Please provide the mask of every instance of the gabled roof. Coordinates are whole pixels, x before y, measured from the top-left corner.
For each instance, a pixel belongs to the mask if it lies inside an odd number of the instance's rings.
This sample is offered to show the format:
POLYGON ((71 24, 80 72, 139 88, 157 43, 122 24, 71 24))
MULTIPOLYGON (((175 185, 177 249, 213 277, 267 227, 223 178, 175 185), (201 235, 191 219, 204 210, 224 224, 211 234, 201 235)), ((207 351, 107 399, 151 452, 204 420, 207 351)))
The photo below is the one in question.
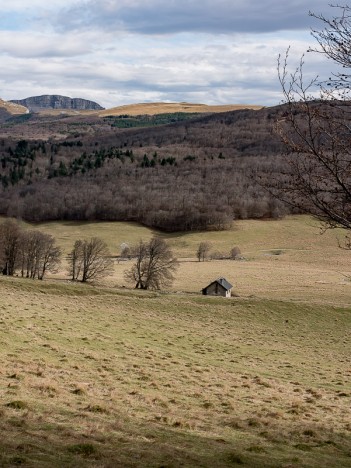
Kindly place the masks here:
POLYGON ((232 285, 224 278, 219 278, 215 281, 217 282, 223 286, 226 290, 231 290, 229 289, 233 288, 233 285, 232 285))
POLYGON ((213 284, 216 283, 220 284, 222 287, 228 291, 233 288, 233 284, 232 286, 226 279, 221 277, 212 282, 205 288, 202 289, 206 289, 213 284))

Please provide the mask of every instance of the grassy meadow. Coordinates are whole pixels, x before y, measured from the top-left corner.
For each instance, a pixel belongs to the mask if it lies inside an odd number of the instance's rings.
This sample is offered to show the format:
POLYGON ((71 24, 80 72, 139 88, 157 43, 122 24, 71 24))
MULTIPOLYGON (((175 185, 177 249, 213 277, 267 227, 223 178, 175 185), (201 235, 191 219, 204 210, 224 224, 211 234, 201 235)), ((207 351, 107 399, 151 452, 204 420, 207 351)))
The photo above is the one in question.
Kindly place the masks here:
POLYGON ((254 105, 239 105, 235 104, 231 105, 215 105, 197 104, 184 102, 176 103, 170 103, 156 102, 154 103, 147 103, 131 104, 112 108, 100 111, 98 111, 98 115, 102 117, 116 115, 127 115, 131 116, 144 115, 155 115, 165 113, 175 113, 179 112, 198 113, 208 113, 225 112, 242 109, 251 109, 258 110, 262 108, 262 106, 254 105))
MULTIPOLYGON (((166 235, 181 263, 172 290, 165 292, 139 292, 126 283, 122 274, 131 262, 116 262, 114 275, 95 285, 73 284, 66 280, 64 269, 43 282, 0 277, 0 466, 57 467, 217 467, 243 466, 254 467, 351 467, 351 379, 351 310, 350 253, 337 248, 336 231, 320 235, 317 223, 308 217, 290 217, 280 221, 238 221, 231 231, 166 235), (198 242, 211 241, 214 250, 227 252, 238 245, 246 260, 197 262, 194 257, 198 242), (236 286, 233 299, 203 297, 197 292, 217 276, 224 276, 236 286)), ((55 223, 33 226, 55 236, 66 254, 76 238, 102 237, 108 244, 113 255, 118 255, 121 244, 150 238, 154 233, 148 228, 126 223, 55 223)))
MULTIPOLYGON (((116 257, 120 254, 121 243, 136 244, 140 239, 148 240, 154 235, 160 235, 169 242, 180 262, 179 269, 171 291, 180 292, 197 293, 210 282, 220 276, 226 277, 234 286, 234 293, 241 297, 255 296, 270 299, 316 302, 324 304, 348 306, 351 302, 351 252, 338 248, 338 241, 343 241, 345 233, 339 230, 329 231, 322 234, 318 222, 307 216, 289 216, 283 220, 271 221, 248 220, 235 222, 232 229, 224 232, 180 233, 164 234, 143 226, 131 223, 95 222, 61 222, 41 223, 34 225, 23 223, 24 227, 33 228, 54 235, 66 255, 71 250, 75 240, 79 238, 101 237, 108 245, 112 255, 116 257), (201 240, 212 243, 212 250, 228 255, 232 247, 239 246, 245 261, 220 260, 207 261, 199 263, 196 258, 196 251, 201 240)), ((115 262, 114 275, 102 282, 109 286, 133 288, 124 279, 124 271, 131 266, 132 262, 115 262)), ((62 270, 54 277, 58 279, 68 278, 63 264, 62 270)))

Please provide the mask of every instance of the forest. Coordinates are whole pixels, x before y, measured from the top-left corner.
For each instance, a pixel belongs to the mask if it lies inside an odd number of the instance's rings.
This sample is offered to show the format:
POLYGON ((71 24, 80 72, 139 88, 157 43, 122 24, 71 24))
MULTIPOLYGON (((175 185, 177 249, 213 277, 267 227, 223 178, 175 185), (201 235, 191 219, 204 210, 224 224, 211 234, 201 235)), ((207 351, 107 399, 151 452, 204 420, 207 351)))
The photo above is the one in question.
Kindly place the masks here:
MULTIPOLYGON (((74 116, 39 116, 35 114, 2 123, 0 127, 0 214, 32 221, 57 220, 112 220, 135 221, 167 231, 182 231, 210 229, 226 229, 235 219, 258 218, 278 218, 290 210, 270 194, 260 183, 260 179, 277 178, 286 168, 286 150, 275 131, 275 123, 284 116, 284 106, 257 110, 240 110, 217 114, 188 116, 185 120, 175 114, 173 123, 161 125, 159 119, 133 118, 137 128, 119 128, 116 122, 129 122, 128 115, 124 119, 74 116), (144 127, 148 120, 151 126, 144 127)), ((171 116, 167 115, 166 121, 172 121, 171 116)))

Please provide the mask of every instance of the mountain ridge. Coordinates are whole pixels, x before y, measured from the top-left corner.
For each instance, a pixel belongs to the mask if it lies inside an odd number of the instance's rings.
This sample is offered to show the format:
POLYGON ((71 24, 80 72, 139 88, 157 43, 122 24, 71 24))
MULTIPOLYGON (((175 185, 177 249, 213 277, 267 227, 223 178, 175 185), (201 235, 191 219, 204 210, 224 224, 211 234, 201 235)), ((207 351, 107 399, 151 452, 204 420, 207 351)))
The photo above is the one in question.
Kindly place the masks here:
POLYGON ((63 113, 67 113, 67 115, 82 114, 95 114, 100 117, 119 116, 132 116, 151 115, 179 113, 191 113, 206 114, 226 112, 245 109, 260 110, 265 106, 249 104, 231 104, 211 105, 200 103, 178 102, 163 102, 135 103, 105 108, 93 101, 81 98, 71 98, 67 96, 46 94, 48 95, 33 96, 22 99, 15 99, 7 101, 0 100, 0 108, 6 109, 11 115, 30 113, 37 113, 49 115, 57 115, 63 113))
POLYGON ((90 110, 101 111, 105 109, 97 103, 93 101, 80 98, 71 98, 67 96, 57 95, 42 95, 40 96, 34 96, 19 100, 11 100, 8 102, 26 107, 31 112, 38 112, 43 109, 67 110, 90 110))

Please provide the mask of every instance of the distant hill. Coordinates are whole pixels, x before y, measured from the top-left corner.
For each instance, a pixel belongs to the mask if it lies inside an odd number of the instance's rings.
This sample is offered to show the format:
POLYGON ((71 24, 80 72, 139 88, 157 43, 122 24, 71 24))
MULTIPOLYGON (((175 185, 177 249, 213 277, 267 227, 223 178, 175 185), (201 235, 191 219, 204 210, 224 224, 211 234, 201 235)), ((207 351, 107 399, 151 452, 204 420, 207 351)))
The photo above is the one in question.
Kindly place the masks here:
POLYGON ((4 111, 12 115, 20 115, 28 113, 28 109, 24 106, 20 105, 20 104, 9 101, 10 102, 0 99, 0 111, 4 111))
POLYGON ((126 105, 103 110, 98 114, 102 117, 109 116, 130 115, 128 116, 145 115, 154 115, 166 113, 212 113, 225 112, 243 109, 248 109, 259 110, 264 106, 239 104, 221 105, 209 105, 203 104, 182 102, 178 103, 172 103, 156 102, 154 103, 143 103, 126 105))
POLYGON ((32 112, 39 112, 44 109, 65 110, 76 110, 81 111, 90 110, 99 111, 105 109, 97 103, 92 101, 80 98, 71 98, 66 96, 56 95, 44 95, 40 96, 35 96, 20 100, 12 100, 9 102, 23 106, 27 108, 32 112))
POLYGON ((96 114, 101 117, 114 116, 131 116, 152 115, 182 113, 207 114, 234 111, 243 109, 260 110, 263 106, 256 105, 237 104, 219 105, 209 105, 198 103, 177 102, 171 103, 160 102, 131 104, 105 109, 96 102, 79 98, 74 98, 58 95, 41 95, 19 100, 12 100, 6 103, 0 100, 0 108, 5 106, 9 107, 13 106, 9 113, 16 114, 31 112, 54 116, 63 113, 70 115, 81 114, 96 114), (1 105, 2 102, 6 104, 1 105))

